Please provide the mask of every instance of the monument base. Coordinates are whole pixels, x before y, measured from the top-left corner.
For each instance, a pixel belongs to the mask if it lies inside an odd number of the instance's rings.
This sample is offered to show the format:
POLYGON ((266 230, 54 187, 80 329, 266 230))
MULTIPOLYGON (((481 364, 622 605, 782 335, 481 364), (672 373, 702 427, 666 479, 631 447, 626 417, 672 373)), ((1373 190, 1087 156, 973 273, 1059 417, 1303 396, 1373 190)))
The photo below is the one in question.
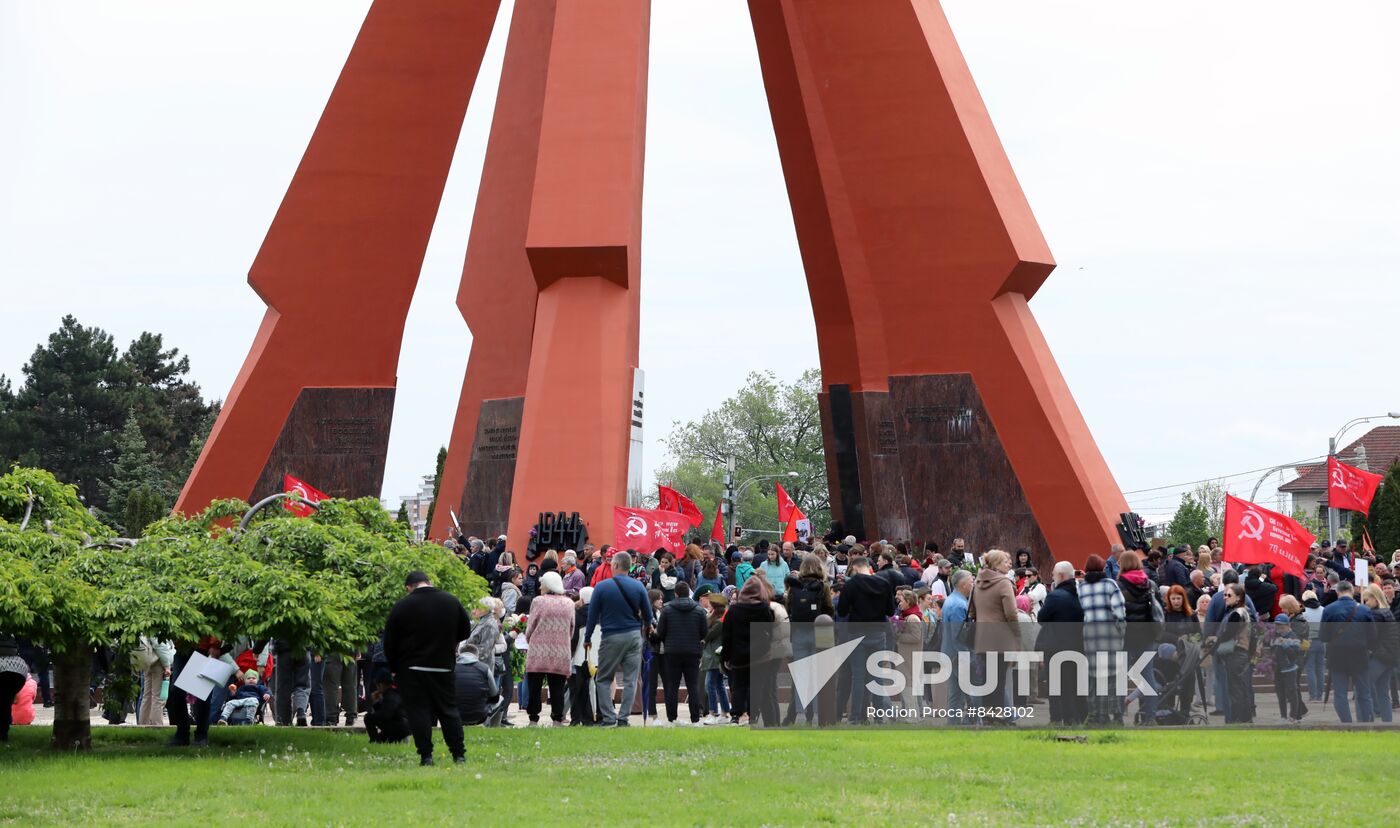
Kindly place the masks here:
POLYGON ((483 400, 479 413, 465 485, 457 511, 457 518, 463 534, 487 539, 494 538, 507 531, 512 489, 514 482, 520 430, 525 397, 519 397, 483 400))
POLYGON ((350 499, 368 496, 379 497, 382 487, 395 394, 393 387, 368 388, 304 388, 300 391, 250 495, 250 503, 283 491, 284 475, 291 474, 333 497, 350 499))
POLYGON ((844 531, 863 539, 912 540, 920 544, 933 539, 946 551, 955 537, 965 538, 969 552, 981 553, 990 548, 1028 549, 1039 566, 1050 560, 1050 552, 970 374, 891 376, 888 391, 852 391, 848 385, 832 385, 820 398, 833 519, 840 521, 844 531))

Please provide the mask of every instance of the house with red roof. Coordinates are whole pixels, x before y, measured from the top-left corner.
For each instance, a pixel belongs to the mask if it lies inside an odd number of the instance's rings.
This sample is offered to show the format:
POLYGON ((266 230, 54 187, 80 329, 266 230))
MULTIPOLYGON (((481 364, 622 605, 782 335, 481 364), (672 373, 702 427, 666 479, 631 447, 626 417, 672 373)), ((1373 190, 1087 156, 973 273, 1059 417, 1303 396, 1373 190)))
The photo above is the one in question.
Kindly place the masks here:
MULTIPOLYGON (((1338 451, 1338 459, 1343 462, 1374 473, 1385 474, 1400 458, 1400 426, 1378 426, 1338 451)), ((1297 478, 1279 487, 1279 491, 1288 493, 1291 497, 1293 512, 1300 508, 1324 521, 1327 517, 1326 494, 1328 479, 1326 462, 1296 467, 1297 478)))

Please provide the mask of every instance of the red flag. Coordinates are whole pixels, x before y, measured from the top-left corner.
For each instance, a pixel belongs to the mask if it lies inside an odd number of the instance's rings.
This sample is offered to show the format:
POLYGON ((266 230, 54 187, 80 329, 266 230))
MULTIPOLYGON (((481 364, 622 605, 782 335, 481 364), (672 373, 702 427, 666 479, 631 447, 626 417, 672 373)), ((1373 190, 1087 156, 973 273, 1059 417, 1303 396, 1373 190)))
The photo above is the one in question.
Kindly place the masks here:
POLYGON ((795 542, 799 540, 799 532, 800 524, 807 520, 806 516, 794 505, 791 510, 790 517, 791 519, 786 523, 782 540, 784 542, 795 542))
POLYGON ((1224 543, 1222 557, 1224 561, 1251 564, 1272 563, 1285 573, 1306 578, 1304 563, 1316 538, 1290 517, 1227 494, 1225 509, 1223 535, 1224 543))
POLYGON ((676 555, 684 550, 684 534, 692 526, 688 517, 677 512, 661 510, 651 510, 614 506, 614 545, 622 549, 631 549, 650 553, 659 548, 664 548, 676 555))
POLYGON ((689 498, 670 487, 658 484, 659 501, 658 510, 681 513, 691 518, 691 526, 699 526, 703 521, 703 515, 694 502, 689 498))
POLYGON ((1328 457, 1328 505, 1333 508, 1360 512, 1367 515, 1376 491, 1383 481, 1383 475, 1371 473, 1340 462, 1334 457, 1328 457))
POLYGON ((725 540, 722 515, 722 510, 718 505, 717 508, 710 538, 723 547, 725 544, 725 540))
POLYGON ((792 518, 792 513, 796 509, 796 505, 780 483, 776 484, 776 490, 778 505, 778 513, 779 521, 783 523, 789 523, 792 518))
MULTIPOLYGON (((323 500, 330 499, 330 496, 313 487, 308 483, 288 474, 284 476, 284 493, 299 495, 301 499, 310 503, 316 503, 323 500)), ((283 502, 284 508, 300 517, 307 517, 315 513, 315 509, 295 500, 288 499, 283 502)))

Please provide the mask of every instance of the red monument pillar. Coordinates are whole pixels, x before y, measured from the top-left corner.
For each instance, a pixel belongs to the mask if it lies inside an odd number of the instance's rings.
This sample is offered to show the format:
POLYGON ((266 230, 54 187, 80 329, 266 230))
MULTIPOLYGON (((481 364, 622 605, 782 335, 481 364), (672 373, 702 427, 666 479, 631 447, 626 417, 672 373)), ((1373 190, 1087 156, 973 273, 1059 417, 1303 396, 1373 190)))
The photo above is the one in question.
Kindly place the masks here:
POLYGON ((380 495, 404 323, 472 89, 498 11, 498 0, 380 0, 372 4, 305 154, 249 274, 249 282, 269 307, 251 350, 176 506, 177 511, 196 512, 218 497, 258 498, 281 490, 283 473, 292 473, 336 497, 380 495))
POLYGON ((534 0, 517 4, 513 16, 457 304, 474 336, 429 536, 442 539, 451 535, 451 513, 456 512, 464 534, 490 538, 506 531, 515 474, 536 312, 537 284, 526 253, 526 235, 530 219, 555 12, 555 0, 534 0))
POLYGON ((1055 266, 937 0, 749 0, 762 68, 814 308, 826 391, 821 400, 833 513, 850 532, 865 538, 967 539, 973 551, 999 545, 1078 561, 1118 540, 1112 523, 1127 507, 1026 305, 1055 266))
POLYGON ((539 291, 508 530, 510 548, 522 553, 540 511, 579 512, 596 543, 610 541, 612 506, 625 503, 633 376, 638 354, 641 214, 650 0, 558 0, 541 119, 538 155, 525 247, 539 291))

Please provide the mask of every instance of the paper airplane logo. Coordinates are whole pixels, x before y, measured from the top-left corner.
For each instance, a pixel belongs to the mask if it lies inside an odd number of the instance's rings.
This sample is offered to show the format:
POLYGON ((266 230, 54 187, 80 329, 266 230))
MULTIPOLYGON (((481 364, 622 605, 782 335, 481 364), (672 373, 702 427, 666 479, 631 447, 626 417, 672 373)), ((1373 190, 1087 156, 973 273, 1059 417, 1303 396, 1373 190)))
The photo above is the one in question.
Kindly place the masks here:
POLYGON ((793 683, 793 689, 800 705, 804 707, 811 703, 825 686, 843 665, 849 656, 860 644, 862 639, 858 637, 831 648, 789 663, 789 668, 793 683))

